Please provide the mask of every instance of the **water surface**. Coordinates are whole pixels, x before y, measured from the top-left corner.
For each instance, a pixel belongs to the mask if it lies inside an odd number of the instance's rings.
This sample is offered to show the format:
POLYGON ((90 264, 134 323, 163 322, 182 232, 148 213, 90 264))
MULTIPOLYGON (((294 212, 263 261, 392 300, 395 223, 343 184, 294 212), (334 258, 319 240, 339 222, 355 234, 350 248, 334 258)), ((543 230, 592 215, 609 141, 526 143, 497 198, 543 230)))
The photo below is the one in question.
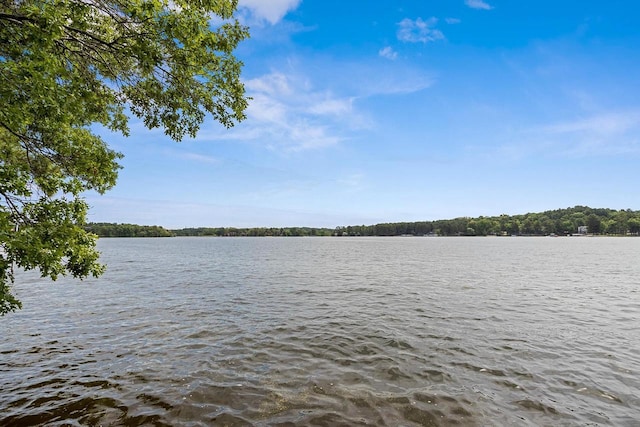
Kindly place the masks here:
POLYGON ((26 308, 0 319, 3 339, 0 343, 0 425, 163 425, 180 426, 217 425, 339 425, 438 426, 513 425, 530 426, 640 425, 640 238, 221 238, 103 239, 98 243, 109 271, 99 280, 49 282, 32 274, 19 275, 15 290, 26 308))

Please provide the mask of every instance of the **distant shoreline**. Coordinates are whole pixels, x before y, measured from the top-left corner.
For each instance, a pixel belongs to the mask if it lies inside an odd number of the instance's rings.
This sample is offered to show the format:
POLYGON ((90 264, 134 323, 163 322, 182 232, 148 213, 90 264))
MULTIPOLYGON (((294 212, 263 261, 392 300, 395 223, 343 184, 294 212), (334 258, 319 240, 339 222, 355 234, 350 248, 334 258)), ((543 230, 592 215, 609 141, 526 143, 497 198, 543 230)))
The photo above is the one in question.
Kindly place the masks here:
POLYGON ((214 237, 308 237, 323 236, 346 237, 371 236, 405 236, 426 237, 488 236, 509 237, 513 236, 558 237, 604 236, 619 237, 636 236, 640 235, 640 211, 575 206, 570 208, 518 215, 504 215, 488 217, 461 217, 452 219, 429 221, 383 223, 372 225, 362 225, 340 226, 334 228, 318 227, 252 227, 248 228, 226 227, 194 227, 178 229, 167 229, 163 227, 131 224, 103 223, 90 223, 85 226, 86 230, 101 237, 169 237, 173 236, 214 237))

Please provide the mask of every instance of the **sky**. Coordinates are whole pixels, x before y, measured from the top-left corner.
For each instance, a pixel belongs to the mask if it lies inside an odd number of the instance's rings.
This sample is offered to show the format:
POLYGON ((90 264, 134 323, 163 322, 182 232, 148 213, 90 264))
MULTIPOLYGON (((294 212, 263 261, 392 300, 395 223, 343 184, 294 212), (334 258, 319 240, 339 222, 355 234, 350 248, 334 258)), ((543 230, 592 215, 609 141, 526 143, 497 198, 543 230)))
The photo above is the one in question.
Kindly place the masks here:
POLYGON ((196 138, 173 143, 160 129, 149 130, 132 118, 130 136, 102 133, 104 139, 124 156, 117 186, 102 196, 88 193, 89 221, 160 225, 170 228, 197 227, 272 227, 299 226, 322 227, 526 213, 583 205, 619 209, 639 209, 640 145, 640 4, 634 0, 580 1, 446 0, 380 1, 290 0, 241 0, 236 17, 250 28, 251 37, 239 45, 235 55, 245 64, 241 75, 250 100, 246 120, 229 130, 207 118, 196 138))

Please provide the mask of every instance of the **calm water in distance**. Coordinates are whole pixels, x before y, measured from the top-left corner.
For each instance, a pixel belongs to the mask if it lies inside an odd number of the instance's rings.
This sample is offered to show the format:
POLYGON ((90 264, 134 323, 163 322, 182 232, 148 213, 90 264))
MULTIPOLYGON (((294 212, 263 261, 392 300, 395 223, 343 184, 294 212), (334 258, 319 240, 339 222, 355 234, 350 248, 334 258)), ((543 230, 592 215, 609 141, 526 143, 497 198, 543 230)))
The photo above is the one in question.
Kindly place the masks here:
POLYGON ((640 426, 640 238, 555 238, 215 238, 103 239, 98 243, 109 271, 99 280, 49 282, 32 274, 20 274, 15 289, 26 308, 0 319, 0 426, 42 425, 277 426, 311 425, 466 426, 640 426))

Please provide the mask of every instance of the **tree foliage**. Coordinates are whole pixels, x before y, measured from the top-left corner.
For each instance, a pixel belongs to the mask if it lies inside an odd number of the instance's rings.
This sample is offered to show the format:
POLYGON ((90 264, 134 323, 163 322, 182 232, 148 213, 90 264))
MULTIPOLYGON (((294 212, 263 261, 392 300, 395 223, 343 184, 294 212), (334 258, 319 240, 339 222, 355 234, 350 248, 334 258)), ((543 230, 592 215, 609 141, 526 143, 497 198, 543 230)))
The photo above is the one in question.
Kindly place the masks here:
POLYGON ((246 228, 224 227, 213 228, 209 227, 201 227, 199 228, 188 228, 172 230, 172 233, 176 236, 206 236, 229 237, 299 237, 322 236, 330 236, 334 233, 332 229, 324 228, 300 227, 269 227, 271 228, 263 227, 246 228))
POLYGON ((173 236, 172 232, 160 226, 155 225, 151 226, 132 224, 120 223, 122 224, 112 223, 89 223, 83 227, 87 231, 100 237, 171 237, 173 236))
POLYGON ((572 208, 560 209, 536 213, 471 218, 467 217, 432 221, 414 222, 385 223, 372 225, 352 226, 342 226, 337 228, 334 234, 340 236, 388 236, 411 235, 421 236, 431 234, 446 236, 478 235, 482 236, 491 235, 566 235, 575 234, 579 226, 587 226, 589 234, 624 235, 631 234, 637 236, 640 232, 640 211, 603 209, 596 209, 584 206, 576 206, 572 208))
POLYGON ((333 229, 300 227, 266 228, 203 227, 199 228, 187 228, 170 231, 177 236, 217 236, 221 237, 256 236, 284 237, 289 236, 397 236, 406 235, 419 236, 430 235, 453 236, 520 235, 542 236, 551 234, 562 235, 576 234, 579 226, 587 226, 589 234, 620 235, 640 235, 640 211, 627 210, 597 209, 584 206, 576 206, 571 208, 516 215, 503 215, 488 217, 463 217, 430 221, 385 223, 370 225, 358 225, 340 226, 333 229))
POLYGON ((53 279, 67 273, 79 278, 101 274, 104 267, 98 263, 95 236, 81 228, 86 223, 87 205, 81 195, 90 189, 102 194, 116 184, 120 154, 110 149, 104 140, 92 131, 93 124, 128 136, 128 116, 134 115, 150 128, 160 127, 174 140, 195 135, 207 114, 228 128, 243 118, 247 103, 239 76, 242 64, 232 55, 237 44, 248 36, 247 30, 232 17, 238 0, 0 0, 0 314, 19 308, 21 303, 10 293, 14 266, 25 269, 39 269, 42 275, 53 279))

